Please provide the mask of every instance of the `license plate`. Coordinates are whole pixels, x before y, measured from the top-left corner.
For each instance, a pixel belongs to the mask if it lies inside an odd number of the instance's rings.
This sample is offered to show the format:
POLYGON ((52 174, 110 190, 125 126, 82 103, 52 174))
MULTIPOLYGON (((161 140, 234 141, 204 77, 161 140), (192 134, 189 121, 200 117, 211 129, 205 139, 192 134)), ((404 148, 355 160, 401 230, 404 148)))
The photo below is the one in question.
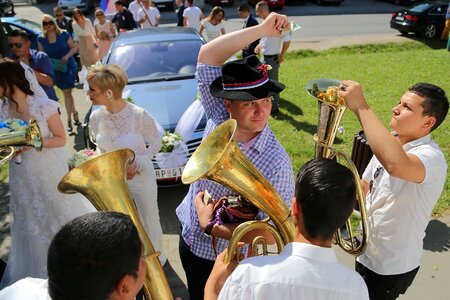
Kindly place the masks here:
POLYGON ((401 21, 405 20, 404 19, 404 17, 402 16, 398 16, 394 19, 401 21))
POLYGON ((155 174, 157 179, 165 179, 172 178, 181 177, 184 167, 183 165, 182 167, 180 167, 169 169, 159 169, 155 170, 155 174))

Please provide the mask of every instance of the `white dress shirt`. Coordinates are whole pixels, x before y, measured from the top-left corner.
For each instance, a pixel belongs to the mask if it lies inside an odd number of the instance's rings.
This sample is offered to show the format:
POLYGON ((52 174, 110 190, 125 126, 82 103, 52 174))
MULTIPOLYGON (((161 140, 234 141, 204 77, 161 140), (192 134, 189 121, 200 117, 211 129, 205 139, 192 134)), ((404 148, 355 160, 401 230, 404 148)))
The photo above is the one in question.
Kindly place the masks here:
POLYGON ((339 263, 332 248, 325 248, 303 243, 288 243, 280 254, 275 256, 260 256, 247 259, 241 262, 226 281, 219 295, 219 299, 251 300, 249 299, 266 300, 280 299, 287 300, 291 299, 340 300, 360 300, 369 299, 366 285, 361 276, 354 271, 339 263))
POLYGON ((147 19, 142 23, 140 24, 142 29, 143 28, 147 28, 156 27, 158 26, 158 20, 160 17, 160 13, 158 9, 150 6, 148 9, 140 9, 138 12, 138 20, 144 19, 147 14, 149 19, 147 19))
POLYGON ((287 42, 291 41, 292 36, 291 32, 287 32, 287 33, 283 35, 280 37, 274 37, 268 36, 261 38, 260 42, 262 53, 265 55, 273 55, 280 54, 281 50, 281 44, 287 42))
POLYGON ((390 275, 406 273, 420 266, 425 230, 430 219, 432 210, 442 191, 446 179, 447 165, 444 155, 436 143, 431 140, 430 135, 428 135, 404 145, 403 149, 408 153, 416 155, 424 164, 426 175, 422 183, 415 183, 391 176, 383 168, 377 158, 373 156, 363 175, 363 179, 372 186, 366 197, 366 207, 368 215, 369 242, 365 252, 356 260, 376 273, 383 275, 390 275))
POLYGON ((195 6, 191 6, 186 8, 183 13, 183 17, 187 18, 187 26, 195 29, 198 31, 199 31, 200 25, 200 18, 202 14, 202 13, 201 9, 195 6))
POLYGON ((36 278, 27 277, 18 281, 11 285, 5 288, 0 291, 0 300, 51 300, 51 299, 48 293, 48 282, 46 279, 36 278))

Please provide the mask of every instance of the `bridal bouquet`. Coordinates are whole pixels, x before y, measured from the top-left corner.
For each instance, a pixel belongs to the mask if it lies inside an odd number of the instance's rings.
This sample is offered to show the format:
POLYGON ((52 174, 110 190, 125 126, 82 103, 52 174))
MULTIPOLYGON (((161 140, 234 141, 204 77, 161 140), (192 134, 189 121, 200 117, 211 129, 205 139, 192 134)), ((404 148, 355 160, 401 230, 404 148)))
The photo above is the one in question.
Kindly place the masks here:
MULTIPOLYGON (((20 131, 25 131, 28 126, 28 122, 18 119, 13 118, 9 118, 2 121, 0 121, 0 134, 6 134, 11 132, 20 131)), ((16 164, 19 164, 23 161, 19 153, 14 159, 14 160, 16 164)), ((19 146, 14 148, 16 151, 20 151, 23 147, 19 146)))
POLYGON ((160 152, 156 154, 155 158, 158 165, 161 169, 168 168, 174 168, 182 166, 186 163, 187 159, 188 150, 186 144, 184 143, 181 135, 177 133, 171 133, 166 131, 162 138, 162 146, 160 152))
POLYGON ((97 155, 94 150, 90 149, 83 149, 74 154, 69 160, 68 163, 69 170, 71 170, 76 167, 89 160, 93 158, 97 155))

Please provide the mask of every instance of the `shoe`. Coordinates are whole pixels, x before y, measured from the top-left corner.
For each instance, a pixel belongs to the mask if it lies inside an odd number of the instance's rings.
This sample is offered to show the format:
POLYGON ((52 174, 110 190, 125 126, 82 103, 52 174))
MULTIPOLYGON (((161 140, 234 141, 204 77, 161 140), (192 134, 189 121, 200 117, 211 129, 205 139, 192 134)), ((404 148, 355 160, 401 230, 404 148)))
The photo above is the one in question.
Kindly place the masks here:
POLYGON ((73 113, 74 123, 74 125, 78 126, 82 124, 81 123, 79 120, 78 116, 78 112, 74 112, 76 113, 73 113))
POLYGON ((70 135, 73 131, 72 122, 71 120, 68 120, 68 126, 67 130, 69 133, 70 135))

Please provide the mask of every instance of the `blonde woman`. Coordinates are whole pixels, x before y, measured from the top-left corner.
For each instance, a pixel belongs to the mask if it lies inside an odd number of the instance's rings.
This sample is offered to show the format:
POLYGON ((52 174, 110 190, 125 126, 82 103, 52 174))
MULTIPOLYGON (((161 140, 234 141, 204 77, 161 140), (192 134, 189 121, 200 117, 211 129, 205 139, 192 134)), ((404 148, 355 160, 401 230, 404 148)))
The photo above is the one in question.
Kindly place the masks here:
POLYGON ((75 107, 72 91, 77 75, 77 64, 73 56, 77 52, 77 48, 71 37, 67 32, 60 29, 51 15, 44 14, 42 18, 42 31, 41 35, 38 39, 38 49, 46 53, 50 58, 55 70, 55 85, 63 91, 64 98, 68 119, 68 128, 69 134, 72 134, 72 115, 76 125, 81 125, 79 120, 78 113, 75 107))
POLYGON ((209 16, 202 21, 199 32, 202 35, 204 30, 206 32, 207 40, 208 42, 220 36, 221 35, 225 34, 225 30, 223 22, 225 13, 223 9, 219 6, 215 6, 212 10, 209 16))
POLYGON ((98 42, 96 37, 94 28, 91 21, 85 17, 81 10, 76 7, 73 11, 73 21, 72 25, 75 35, 74 39, 78 42, 78 47, 80 58, 80 63, 87 68, 94 64, 99 60, 98 53, 98 42))
POLYGON ((152 159, 161 147, 161 139, 154 120, 145 110, 130 103, 122 98, 122 92, 128 81, 125 71, 118 65, 100 65, 92 68, 88 73, 86 79, 89 85, 88 95, 94 105, 101 105, 100 109, 93 111, 90 117, 91 133, 94 138, 100 153, 104 153, 118 148, 129 148, 135 152, 135 161, 128 169, 127 175, 129 187, 144 226, 156 250, 161 252, 159 259, 163 265, 167 259, 163 251, 163 237, 159 217, 157 201, 157 189, 155 173, 153 167, 152 159))
POLYGON ((99 59, 102 60, 106 55, 112 42, 116 35, 116 31, 115 28, 111 22, 105 18, 105 15, 102 9, 97 9, 95 12, 95 17, 98 22, 93 22, 95 23, 94 28, 95 28, 96 36, 99 41, 99 46, 98 51, 99 59))

